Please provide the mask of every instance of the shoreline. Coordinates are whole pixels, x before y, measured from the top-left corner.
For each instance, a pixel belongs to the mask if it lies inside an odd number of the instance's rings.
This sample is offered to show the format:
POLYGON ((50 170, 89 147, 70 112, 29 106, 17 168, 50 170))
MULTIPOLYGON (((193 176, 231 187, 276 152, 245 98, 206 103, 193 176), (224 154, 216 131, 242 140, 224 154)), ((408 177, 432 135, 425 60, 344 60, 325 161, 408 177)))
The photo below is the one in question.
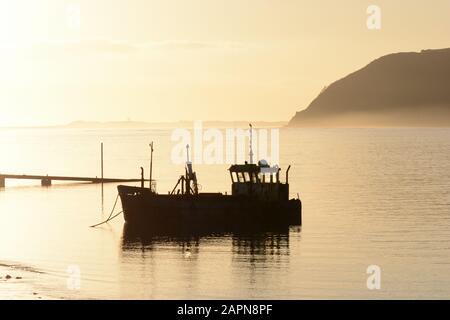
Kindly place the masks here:
POLYGON ((18 269, 12 266, 9 267, 0 265, 0 300, 35 300, 52 299, 51 297, 42 294, 37 291, 34 287, 34 283, 36 279, 36 275, 33 275, 33 272, 18 269))

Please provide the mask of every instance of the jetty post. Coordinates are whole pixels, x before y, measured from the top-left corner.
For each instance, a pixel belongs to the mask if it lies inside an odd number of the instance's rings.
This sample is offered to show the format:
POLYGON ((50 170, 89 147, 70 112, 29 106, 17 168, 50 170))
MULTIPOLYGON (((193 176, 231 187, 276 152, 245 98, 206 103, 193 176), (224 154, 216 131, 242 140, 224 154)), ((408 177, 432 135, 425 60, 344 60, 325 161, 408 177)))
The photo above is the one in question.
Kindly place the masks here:
POLYGON ((46 187, 50 187, 52 185, 52 181, 48 176, 48 175, 42 179, 41 180, 41 186, 46 187))
POLYGON ((5 188, 5 177, 1 176, 0 177, 0 188, 5 188))
POLYGON ((103 185, 104 176, 104 172, 103 159, 104 159, 103 156, 103 142, 101 142, 101 181, 103 185))

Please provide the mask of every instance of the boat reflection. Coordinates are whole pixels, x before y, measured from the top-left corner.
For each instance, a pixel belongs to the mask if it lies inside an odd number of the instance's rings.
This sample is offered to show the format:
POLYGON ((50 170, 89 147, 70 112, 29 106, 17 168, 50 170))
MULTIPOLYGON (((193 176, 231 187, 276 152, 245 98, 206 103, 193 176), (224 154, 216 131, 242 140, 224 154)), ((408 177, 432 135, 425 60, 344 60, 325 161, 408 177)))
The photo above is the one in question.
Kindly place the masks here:
POLYGON ((249 227, 238 229, 229 230, 221 229, 208 230, 199 228, 193 229, 176 228, 154 229, 146 227, 145 230, 125 223, 123 230, 122 245, 122 251, 137 250, 145 251, 154 249, 160 246, 167 246, 178 247, 183 255, 187 252, 194 253, 199 252, 201 246, 200 242, 218 242, 231 239, 232 253, 238 255, 267 255, 272 256, 289 255, 289 238, 290 232, 300 232, 300 228, 293 228, 288 226, 282 227, 249 227))
MULTIPOLYGON (((290 235, 297 232, 301 229, 283 228, 250 228, 229 230, 175 229, 142 230, 125 224, 121 243, 120 268, 121 292, 128 297, 141 297, 143 293, 146 298, 153 299, 169 296, 173 298, 190 296, 193 292, 201 295, 207 285, 211 297, 231 298, 232 287, 236 283, 247 283, 246 289, 249 295, 255 290, 276 285, 278 279, 290 266, 290 235)), ((243 291, 242 295, 247 297, 247 292, 243 291)))

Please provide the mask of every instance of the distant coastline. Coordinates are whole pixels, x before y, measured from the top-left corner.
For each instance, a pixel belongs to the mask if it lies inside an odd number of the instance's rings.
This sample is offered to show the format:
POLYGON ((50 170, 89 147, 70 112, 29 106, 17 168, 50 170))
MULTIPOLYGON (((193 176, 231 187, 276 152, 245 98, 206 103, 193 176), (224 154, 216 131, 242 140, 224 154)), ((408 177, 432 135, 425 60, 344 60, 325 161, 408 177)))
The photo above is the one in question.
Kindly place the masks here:
MULTIPOLYGON (((127 121, 94 122, 76 121, 64 126, 66 128, 175 128, 184 127, 189 128, 194 126, 195 121, 162 122, 153 122, 127 121)), ((268 121, 202 121, 202 126, 205 127, 226 128, 233 127, 248 127, 249 123, 256 127, 283 127, 287 125, 287 121, 270 122, 268 121)))
MULTIPOLYGON (((107 121, 103 122, 97 121, 75 121, 70 123, 62 125, 36 126, 20 126, 0 127, 0 129, 144 129, 159 128, 163 129, 178 128, 192 128, 196 121, 160 122, 128 121, 107 121)), ((247 128, 250 122, 254 127, 271 128, 278 128, 285 127, 288 123, 288 121, 211 121, 202 121, 202 126, 206 128, 247 128)))

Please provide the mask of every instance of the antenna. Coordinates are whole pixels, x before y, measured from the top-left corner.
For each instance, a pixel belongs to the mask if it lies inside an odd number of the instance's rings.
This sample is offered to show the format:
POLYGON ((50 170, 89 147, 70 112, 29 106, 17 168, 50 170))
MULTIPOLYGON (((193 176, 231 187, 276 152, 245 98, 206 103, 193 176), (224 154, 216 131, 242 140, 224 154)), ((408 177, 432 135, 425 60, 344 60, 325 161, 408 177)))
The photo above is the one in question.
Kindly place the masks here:
POLYGON ((149 183, 149 187, 151 190, 152 180, 152 173, 153 157, 153 150, 154 152, 153 144, 153 140, 149 145, 149 146, 151 150, 150 165, 150 170, 149 183))
POLYGON ((186 153, 187 157, 187 163, 189 163, 190 162, 189 157, 189 148, 190 148, 189 144, 186 145, 187 155, 186 153))
POLYGON ((194 183, 196 184, 196 180, 195 173, 193 173, 192 164, 190 161, 189 156, 189 143, 186 147, 187 151, 186 174, 186 190, 189 194, 190 192, 190 183, 191 179, 194 179, 194 183))
POLYGON ((253 133, 252 129, 253 129, 251 122, 249 125, 250 129, 250 149, 249 154, 250 160, 250 164, 253 164, 253 150, 252 146, 253 140, 252 142, 253 138, 253 133))

